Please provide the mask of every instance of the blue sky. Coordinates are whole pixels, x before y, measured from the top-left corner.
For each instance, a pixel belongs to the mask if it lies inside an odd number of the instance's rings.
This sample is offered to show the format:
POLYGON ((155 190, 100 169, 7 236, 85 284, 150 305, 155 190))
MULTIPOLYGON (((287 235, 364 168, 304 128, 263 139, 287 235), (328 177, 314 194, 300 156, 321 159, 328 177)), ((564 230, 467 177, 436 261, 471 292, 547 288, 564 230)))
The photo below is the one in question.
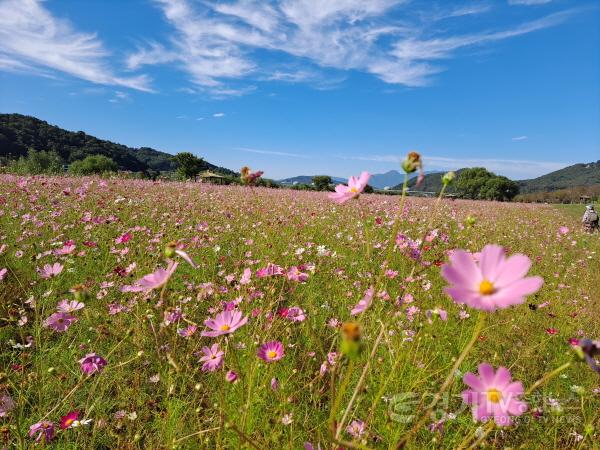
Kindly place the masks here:
POLYGON ((477 165, 517 179, 537 176, 570 164, 600 160, 600 5, 594 0, 477 0, 469 1, 367 0, 245 0, 223 1, 197 0, 0 0, 0 112, 17 112, 36 116, 66 129, 77 130, 131 146, 148 146, 172 153, 190 150, 211 162, 234 169, 246 164, 272 178, 323 173, 344 177, 366 169, 375 174, 399 167, 397 161, 413 148, 423 154, 427 170, 442 170, 477 165))

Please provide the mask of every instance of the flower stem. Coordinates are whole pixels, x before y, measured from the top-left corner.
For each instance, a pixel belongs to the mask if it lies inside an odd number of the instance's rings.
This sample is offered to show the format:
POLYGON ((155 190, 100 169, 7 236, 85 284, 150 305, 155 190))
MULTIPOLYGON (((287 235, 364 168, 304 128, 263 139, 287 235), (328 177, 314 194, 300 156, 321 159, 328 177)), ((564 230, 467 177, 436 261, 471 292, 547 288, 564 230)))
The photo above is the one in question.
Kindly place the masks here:
POLYGON ((460 366, 474 345, 485 323, 486 315, 482 311, 479 316, 479 319, 473 331, 471 338, 468 342, 455 362, 438 392, 435 394, 431 403, 421 418, 405 436, 400 440, 396 446, 399 449, 403 448, 410 440, 414 435, 425 423, 429 418, 431 413, 441 398, 443 394, 451 385, 454 380, 456 371, 460 366))
POLYGON ((359 391, 364 383, 367 374, 370 366, 370 363, 373 359, 376 352, 378 346, 384 334, 385 328, 383 324, 381 324, 381 328, 368 359, 364 367, 358 382, 353 392, 351 399, 346 408, 342 417, 342 418, 337 427, 336 434, 336 439, 339 439, 340 434, 345 421, 355 401, 359 391))

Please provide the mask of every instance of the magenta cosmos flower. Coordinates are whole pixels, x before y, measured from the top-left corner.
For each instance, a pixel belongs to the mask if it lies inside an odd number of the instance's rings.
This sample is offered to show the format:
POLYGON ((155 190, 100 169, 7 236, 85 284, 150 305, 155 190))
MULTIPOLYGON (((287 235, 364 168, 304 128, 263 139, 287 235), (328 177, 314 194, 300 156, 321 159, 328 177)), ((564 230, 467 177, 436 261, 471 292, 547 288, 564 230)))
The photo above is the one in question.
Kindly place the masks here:
POLYGON ((242 312, 238 310, 233 310, 231 311, 224 311, 216 315, 214 319, 208 319, 204 321, 204 324, 213 331, 203 331, 200 336, 215 337, 225 334, 230 334, 248 322, 248 317, 243 317, 242 312))
POLYGON ((483 363, 478 366, 479 377, 469 372, 464 375, 463 382, 471 388, 462 392, 462 397, 464 402, 473 406, 473 418, 477 421, 486 421, 492 417, 498 426, 506 426, 511 424, 511 416, 520 416, 528 409, 527 403, 518 398, 524 393, 522 382, 512 382, 510 370, 500 366, 496 372, 490 364, 483 363))
POLYGON ((480 255, 479 262, 475 261, 473 255, 463 250, 454 250, 450 257, 450 263, 442 267, 442 275, 452 286, 445 289, 455 302, 464 303, 471 307, 487 311, 494 311, 498 308, 504 308, 524 302, 526 296, 534 293, 539 290, 543 283, 543 279, 539 276, 525 277, 531 265, 531 261, 526 255, 516 254, 506 258, 504 249, 497 245, 486 245, 480 255))
POLYGON ((278 341, 271 341, 262 345, 257 352, 257 356, 263 360, 267 362, 271 362, 279 360, 284 357, 284 348, 282 343, 278 341))
POLYGON ((59 425, 61 429, 67 429, 73 426, 73 424, 77 421, 78 421, 79 416, 79 412, 78 410, 74 410, 61 417, 61 419, 59 425))
POLYGON ((89 353, 83 358, 79 361, 82 372, 88 375, 95 374, 93 373, 101 372, 103 368, 107 365, 107 361, 103 358, 99 356, 95 353, 89 353))
POLYGON ((121 289, 122 292, 142 292, 160 288, 165 285, 176 269, 179 263, 170 260, 166 269, 160 268, 154 272, 145 276, 130 286, 123 286, 121 289))
POLYGON ((217 370, 222 366, 224 358, 224 352, 220 350, 219 345, 214 343, 210 348, 208 347, 203 347, 201 351, 205 354, 199 360, 204 363, 202 367, 202 371, 207 372, 213 372, 217 370))
POLYGON ((55 433, 55 426, 53 422, 46 421, 42 421, 30 426, 29 436, 37 441, 41 441, 42 439, 46 442, 50 442, 54 437, 55 433))
POLYGON ((351 176, 348 181, 348 185, 338 184, 335 188, 335 192, 328 195, 329 198, 341 204, 351 199, 357 198, 367 185, 370 178, 370 174, 364 170, 358 178, 351 176))
POLYGON ((72 323, 78 320, 76 317, 68 313, 62 312, 56 312, 47 318, 43 325, 57 332, 64 332, 70 327, 72 323))

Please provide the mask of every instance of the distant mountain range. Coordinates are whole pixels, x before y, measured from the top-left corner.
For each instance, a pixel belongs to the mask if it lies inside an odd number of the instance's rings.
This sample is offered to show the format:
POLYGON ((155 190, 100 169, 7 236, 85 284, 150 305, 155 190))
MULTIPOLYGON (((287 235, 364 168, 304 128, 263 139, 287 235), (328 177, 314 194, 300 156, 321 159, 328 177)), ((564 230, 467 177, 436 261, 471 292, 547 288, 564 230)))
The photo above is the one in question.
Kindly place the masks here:
MULTIPOLYGON (((368 184, 377 189, 391 188, 396 185, 404 183, 404 174, 396 170, 391 170, 381 174, 372 174, 368 184)), ((299 176, 278 180, 281 184, 311 184, 313 176, 302 175, 299 176)), ((345 178, 332 176, 332 183, 346 183, 347 179, 345 178)), ((411 179, 417 176, 415 174, 411 174, 411 179)), ((439 173, 437 172, 425 172, 428 173, 439 173)))
MULTIPOLYGON (((120 170, 127 170, 135 172, 160 171, 170 171, 175 170, 175 165, 172 160, 173 155, 148 147, 134 148, 97 138, 81 131, 75 132, 65 130, 34 117, 17 114, 0 114, 0 156, 14 158, 27 154, 28 149, 32 148, 38 151, 56 151, 64 160, 67 164, 90 155, 101 154, 107 156, 117 163, 120 170)), ((234 171, 205 162, 205 169, 233 176, 234 171)))
MULTIPOLYGON (((311 185, 313 177, 318 175, 311 176, 307 175, 298 176, 277 180, 279 183, 287 185, 300 184, 304 184, 311 185)), ((348 180, 338 177, 331 177, 333 183, 344 183, 348 180)))
MULTIPOLYGON (((516 181, 519 186, 521 194, 533 193, 542 191, 547 192, 568 188, 584 186, 588 186, 600 184, 600 161, 595 162, 575 164, 539 177, 532 179, 516 181)), ((441 173, 427 174, 419 188, 415 188, 416 179, 409 180, 409 188, 413 188, 420 191, 437 192, 441 189, 441 173)), ((401 184, 397 184, 393 189, 401 189, 401 184)), ((450 185, 446 191, 453 192, 452 185, 450 185)), ((457 175, 465 168, 455 171, 457 175)))
MULTIPOLYGON (((109 157, 115 161, 121 170, 137 171, 171 171, 175 169, 171 154, 148 147, 134 148, 106 140, 102 140, 81 131, 68 131, 36 118, 19 114, 0 114, 0 157, 16 158, 26 154, 29 149, 55 151, 68 163, 85 158, 90 155, 101 154, 109 157)), ((600 185, 600 160, 595 162, 575 164, 536 178, 517 181, 522 194, 544 191, 548 192, 574 187, 600 185)), ((372 175, 369 184, 378 189, 389 187, 393 189, 400 189, 404 178, 403 174, 396 169, 384 173, 372 175)), ((426 172, 424 181, 416 190, 436 192, 441 189, 441 172, 426 172)), ((305 175, 278 180, 283 184, 312 184, 312 176, 305 175)), ((234 171, 206 162, 206 169, 228 175, 235 175, 234 171)), ((415 189, 416 174, 411 174, 408 188, 415 189)), ((334 183, 345 183, 347 179, 340 177, 331 177, 334 183)), ((461 169, 455 172, 460 175, 461 169)))

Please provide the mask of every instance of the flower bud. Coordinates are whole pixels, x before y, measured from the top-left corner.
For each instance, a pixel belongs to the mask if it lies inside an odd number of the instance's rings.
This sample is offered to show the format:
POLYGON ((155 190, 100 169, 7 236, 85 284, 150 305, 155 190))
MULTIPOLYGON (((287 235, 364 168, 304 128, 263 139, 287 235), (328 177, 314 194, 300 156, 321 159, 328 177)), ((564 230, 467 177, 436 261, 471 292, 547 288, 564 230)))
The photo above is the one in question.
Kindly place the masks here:
POLYGON ((176 253, 175 252, 177 248, 177 242, 173 241, 170 241, 165 248, 164 253, 165 257, 169 258, 173 258, 174 257, 176 253))
POLYGON ((403 161, 402 166, 403 170, 407 173, 412 173, 414 172, 422 167, 421 157, 419 153, 413 151, 407 154, 407 158, 403 161))
POLYGON ((361 350, 360 335, 360 328, 357 322, 345 322, 342 327, 342 337, 340 347, 340 352, 345 355, 350 359, 353 359, 359 356, 361 350))
POLYGON ((89 297, 89 292, 84 284, 77 284, 70 289, 70 291, 74 296, 76 300, 81 302, 86 301, 89 297))
POLYGON ((442 177, 442 183, 445 185, 449 185, 456 177, 456 173, 452 171, 445 173, 442 177))

